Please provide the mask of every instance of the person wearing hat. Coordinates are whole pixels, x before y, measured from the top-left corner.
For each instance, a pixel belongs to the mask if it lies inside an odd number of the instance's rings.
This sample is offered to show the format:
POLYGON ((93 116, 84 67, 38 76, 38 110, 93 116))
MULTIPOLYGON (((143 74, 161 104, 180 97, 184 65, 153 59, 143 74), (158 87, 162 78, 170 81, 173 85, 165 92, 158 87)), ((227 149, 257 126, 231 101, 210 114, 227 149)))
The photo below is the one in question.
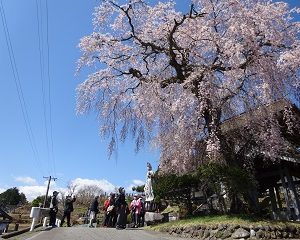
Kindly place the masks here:
POLYGON ((56 227, 55 222, 56 224, 56 215, 58 211, 58 203, 57 196, 59 192, 55 191, 54 190, 52 197, 51 196, 50 209, 49 213, 50 219, 49 226, 56 227))
POLYGON ((67 218, 67 226, 70 227, 71 227, 70 220, 71 216, 71 212, 73 212, 74 208, 73 209, 73 204, 76 200, 75 196, 73 196, 73 199, 71 195, 67 195, 65 202, 64 209, 64 214, 61 221, 61 226, 63 226, 65 218, 67 218))

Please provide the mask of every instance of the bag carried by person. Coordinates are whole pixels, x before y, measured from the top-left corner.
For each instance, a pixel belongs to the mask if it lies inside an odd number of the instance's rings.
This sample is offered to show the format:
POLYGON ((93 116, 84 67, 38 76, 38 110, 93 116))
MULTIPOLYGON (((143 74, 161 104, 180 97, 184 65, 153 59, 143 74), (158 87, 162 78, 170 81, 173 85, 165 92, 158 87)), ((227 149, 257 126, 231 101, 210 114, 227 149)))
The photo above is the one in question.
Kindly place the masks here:
POLYGON ((135 204, 133 207, 132 205, 131 211, 134 212, 136 211, 137 206, 135 204))
POLYGON ((114 206, 112 206, 114 205, 110 206, 107 208, 107 212, 110 212, 114 210, 114 206))

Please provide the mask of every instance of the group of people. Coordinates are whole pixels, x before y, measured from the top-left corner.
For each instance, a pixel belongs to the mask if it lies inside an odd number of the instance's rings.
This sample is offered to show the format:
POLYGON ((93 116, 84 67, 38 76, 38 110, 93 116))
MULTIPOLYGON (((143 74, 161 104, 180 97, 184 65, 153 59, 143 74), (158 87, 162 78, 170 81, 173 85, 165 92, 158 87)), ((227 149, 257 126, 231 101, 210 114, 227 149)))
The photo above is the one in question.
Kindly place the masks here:
MULTIPOLYGON (((65 218, 67 218, 67 226, 70 227, 71 227, 70 221, 71 215, 71 211, 72 213, 74 209, 73 204, 76 200, 75 196, 67 195, 65 200, 63 217, 62 217, 60 226, 61 224, 61 227, 64 223, 65 218)), ((60 192, 54 191, 52 196, 51 198, 50 205, 49 218, 50 218, 49 222, 49 226, 56 227, 56 217, 58 210, 58 201, 57 197, 59 193, 60 192)))
MULTIPOLYGON (((115 193, 111 193, 109 197, 105 200, 102 208, 104 212, 104 216, 103 227, 114 227, 118 229, 126 229, 127 218, 128 214, 131 214, 132 223, 132 227, 140 227, 144 225, 145 205, 141 196, 134 195, 132 201, 128 205, 125 197, 125 192, 124 188, 120 187, 117 197, 115 193)), ((63 216, 61 220, 61 226, 63 226, 66 217, 67 220, 67 226, 70 227, 71 225, 70 223, 71 213, 74 209, 73 204, 76 200, 75 196, 67 195, 65 201, 64 208, 64 212, 63 216)), ((95 196, 90 205, 89 210, 89 227, 94 227, 95 221, 96 223, 97 215, 100 211, 100 195, 95 196)), ((50 218, 49 226, 56 227, 56 215, 58 211, 58 199, 57 201, 58 192, 54 191, 51 199, 50 206, 50 210, 49 214, 50 218)))
MULTIPOLYGON (((110 195, 104 202, 103 208, 104 212, 104 216, 103 227, 114 227, 117 229, 126 229, 127 217, 129 213, 131 216, 133 227, 138 227, 143 226, 144 222, 144 205, 141 197, 138 197, 136 194, 130 204, 128 205, 126 201, 124 188, 119 188, 119 194, 111 193, 110 195)), ((97 213, 99 213, 99 196, 96 196, 92 203, 90 207, 90 219, 89 226, 93 228, 93 224, 96 220, 97 213)))
POLYGON ((130 204, 131 218, 134 225, 132 226, 135 227, 140 227, 144 226, 145 209, 145 205, 143 200, 141 196, 134 195, 133 199, 130 204))
POLYGON ((115 194, 111 194, 108 199, 104 202, 104 221, 103 226, 106 227, 115 227, 118 229, 124 229, 126 225, 127 220, 127 216, 130 212, 133 225, 133 227, 136 227, 143 226, 144 220, 144 215, 142 198, 137 198, 137 196, 134 196, 134 198, 131 202, 129 206, 128 205, 125 200, 125 198, 120 200, 119 201, 120 198, 115 199, 115 194))

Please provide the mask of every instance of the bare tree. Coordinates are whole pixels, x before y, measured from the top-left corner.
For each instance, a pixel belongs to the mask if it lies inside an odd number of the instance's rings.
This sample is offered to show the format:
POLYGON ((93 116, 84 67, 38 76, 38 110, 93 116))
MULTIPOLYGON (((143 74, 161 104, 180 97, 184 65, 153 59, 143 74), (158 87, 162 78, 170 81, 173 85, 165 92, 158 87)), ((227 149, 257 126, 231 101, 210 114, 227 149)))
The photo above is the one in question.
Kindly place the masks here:
POLYGON ((78 190, 76 196, 76 201, 79 205, 80 204, 87 206, 91 203, 92 199, 96 196, 102 195, 104 193, 102 189, 99 187, 95 185, 89 185, 91 186, 86 185, 78 190))
POLYGON ((69 195, 73 195, 78 187, 79 185, 78 184, 71 181, 70 181, 67 186, 67 187, 69 194, 69 195))

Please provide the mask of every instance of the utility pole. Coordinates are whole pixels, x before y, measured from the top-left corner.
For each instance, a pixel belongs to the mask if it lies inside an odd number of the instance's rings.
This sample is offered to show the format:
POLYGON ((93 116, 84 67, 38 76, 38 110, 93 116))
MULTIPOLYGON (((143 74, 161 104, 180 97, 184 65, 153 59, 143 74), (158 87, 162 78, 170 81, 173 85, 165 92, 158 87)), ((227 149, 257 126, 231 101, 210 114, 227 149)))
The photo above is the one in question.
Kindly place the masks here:
POLYGON ((48 195, 50 184, 51 180, 55 180, 54 181, 58 178, 55 178, 50 176, 48 177, 44 177, 42 178, 48 179, 48 183, 45 197, 43 205, 43 208, 45 208, 46 203, 48 195))

